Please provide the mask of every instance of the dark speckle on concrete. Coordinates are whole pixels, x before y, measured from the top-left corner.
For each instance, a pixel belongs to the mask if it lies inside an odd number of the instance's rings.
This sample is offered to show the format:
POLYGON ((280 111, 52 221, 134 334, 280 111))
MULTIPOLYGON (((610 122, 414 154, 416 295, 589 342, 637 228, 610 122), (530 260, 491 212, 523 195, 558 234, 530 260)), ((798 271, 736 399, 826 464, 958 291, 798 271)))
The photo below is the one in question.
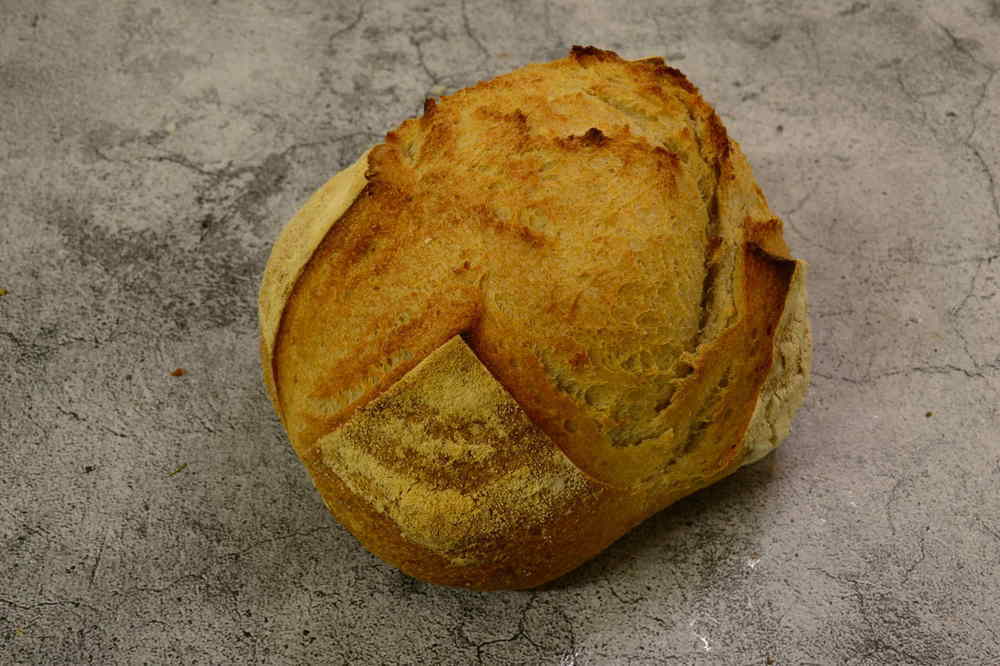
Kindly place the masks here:
POLYGON ((5 8, 0 36, 0 459, 0 663, 347 664, 907 664, 1000 663, 1000 335, 1000 133, 1000 3, 751 2, 414 1, 138 3, 84 1, 5 8), (286 440, 263 391, 257 359, 256 289, 269 249, 282 225, 318 186, 432 97, 534 61, 562 55, 573 43, 618 48, 626 57, 664 56, 698 84, 744 148, 795 253, 807 259, 816 356, 813 386, 789 439, 776 454, 650 519, 590 563, 539 591, 484 594, 439 588, 410 579, 370 556, 328 515, 286 440))

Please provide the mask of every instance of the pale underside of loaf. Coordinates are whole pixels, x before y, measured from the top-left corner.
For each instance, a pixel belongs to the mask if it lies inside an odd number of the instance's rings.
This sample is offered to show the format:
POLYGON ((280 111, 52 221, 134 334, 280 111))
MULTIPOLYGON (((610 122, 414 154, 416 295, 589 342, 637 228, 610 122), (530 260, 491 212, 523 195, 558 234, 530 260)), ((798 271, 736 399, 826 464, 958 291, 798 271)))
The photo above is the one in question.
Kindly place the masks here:
POLYGON ((687 80, 657 59, 629 62, 595 49, 578 49, 566 60, 526 67, 428 106, 423 117, 408 121, 316 193, 284 231, 275 246, 261 289, 262 362, 269 393, 293 443, 333 513, 374 552, 414 575, 445 584, 520 588, 539 584, 584 562, 649 514, 765 455, 784 438, 807 385, 811 352, 802 262, 794 260, 739 148, 687 80))

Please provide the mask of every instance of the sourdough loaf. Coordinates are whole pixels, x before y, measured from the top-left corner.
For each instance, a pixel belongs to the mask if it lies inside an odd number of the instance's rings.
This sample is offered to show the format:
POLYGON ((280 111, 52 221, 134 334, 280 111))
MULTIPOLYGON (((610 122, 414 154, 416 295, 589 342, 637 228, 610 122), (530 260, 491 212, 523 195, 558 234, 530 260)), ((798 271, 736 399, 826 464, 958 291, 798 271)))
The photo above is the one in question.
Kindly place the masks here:
POLYGON ((585 562, 650 514, 764 456, 784 438, 808 383, 811 348, 802 262, 793 258, 742 153, 693 84, 659 58, 631 61, 592 47, 575 47, 566 59, 528 66, 425 105, 423 116, 405 122, 317 192, 281 233, 270 257, 259 294, 263 375, 275 409, 329 509, 369 550, 413 576, 442 584, 480 588, 524 588, 542 584, 585 562))

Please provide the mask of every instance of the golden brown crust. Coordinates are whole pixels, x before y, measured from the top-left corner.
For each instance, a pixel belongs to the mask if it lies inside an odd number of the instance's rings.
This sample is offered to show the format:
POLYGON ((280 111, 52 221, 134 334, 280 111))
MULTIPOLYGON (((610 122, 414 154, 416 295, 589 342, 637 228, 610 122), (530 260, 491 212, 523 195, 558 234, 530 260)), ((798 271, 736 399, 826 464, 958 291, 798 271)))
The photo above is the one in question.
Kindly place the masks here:
POLYGON ((269 395, 279 416, 284 419, 275 383, 273 364, 274 351, 280 325, 288 299, 307 262, 330 228, 344 213, 364 187, 364 174, 367 164, 367 151, 355 163, 332 178, 312 196, 295 217, 283 229, 272 250, 261 284, 259 298, 259 316, 261 331, 261 351, 264 379, 269 395))
POLYGON ((273 252, 261 291, 262 359, 268 391, 296 449, 334 514, 374 552, 415 576, 447 584, 489 588, 535 586, 587 560, 645 517, 774 448, 804 392, 808 369, 808 337, 802 264, 793 259, 741 152, 715 113, 682 74, 657 58, 628 62, 594 47, 574 47, 567 59, 524 68, 426 105, 422 117, 407 121, 319 192, 284 231, 273 252))

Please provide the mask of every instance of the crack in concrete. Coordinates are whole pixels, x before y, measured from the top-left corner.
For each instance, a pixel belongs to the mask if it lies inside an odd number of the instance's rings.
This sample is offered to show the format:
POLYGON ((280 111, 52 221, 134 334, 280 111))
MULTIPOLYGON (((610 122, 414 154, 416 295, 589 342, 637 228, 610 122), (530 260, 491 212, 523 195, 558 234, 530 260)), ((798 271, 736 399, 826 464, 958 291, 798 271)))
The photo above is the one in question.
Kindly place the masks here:
POLYGON ((25 611, 31 611, 42 608, 65 608, 75 615, 81 617, 79 609, 83 608, 97 614, 102 613, 99 609, 85 602, 76 599, 56 600, 49 600, 31 603, 0 597, 0 602, 14 608, 25 611))
MULTIPOLYGON (((929 15, 929 20, 946 36, 952 49, 979 67, 987 71, 988 75, 979 86, 978 98, 970 111, 970 128, 960 144, 971 152, 980 170, 987 180, 992 210, 1000 226, 1000 193, 997 188, 996 177, 993 173, 981 150, 972 140, 978 130, 978 114, 986 99, 989 88, 996 76, 998 69, 982 61, 969 49, 968 45, 949 28, 929 15)), ((898 66, 895 70, 896 79, 902 92, 920 111, 924 125, 935 131, 928 123, 927 111, 920 98, 909 90, 903 79, 901 70, 898 66)), ((992 255, 1000 248, 1000 236, 998 236, 992 255)), ((973 261, 981 261, 987 258, 981 257, 973 261)))
POLYGON ((265 199, 274 194, 284 182, 291 167, 290 156, 300 150, 325 146, 362 137, 378 137, 373 132, 355 131, 323 139, 291 143, 282 150, 269 153, 257 164, 234 166, 232 160, 219 168, 210 168, 191 159, 183 154, 174 152, 126 159, 112 157, 98 148, 93 149, 100 158, 110 162, 132 165, 137 161, 172 164, 188 170, 209 181, 202 189, 196 200, 204 212, 199 218, 200 232, 199 241, 203 242, 215 230, 226 226, 235 214, 258 209, 265 199), (219 189, 246 176, 250 177, 250 181, 238 188, 236 194, 216 193, 219 189))
POLYGON ((901 580, 901 585, 905 585, 908 584, 911 576, 917 567, 925 561, 927 556, 926 547, 926 530, 921 535, 919 543, 919 549, 920 553, 912 564, 905 570, 901 580))
POLYGON ((430 82, 431 87, 439 84, 439 77, 430 70, 426 63, 423 52, 422 45, 422 41, 418 39, 415 35, 409 33, 408 38, 411 45, 416 51, 418 65, 430 82))
POLYGON ((965 328, 956 324, 952 327, 954 332, 959 339, 964 353, 976 370, 980 369, 980 364, 976 358, 972 353, 970 349, 970 344, 964 330, 965 328))
MULTIPOLYGON (((883 373, 874 377, 876 379, 906 374, 912 372, 926 374, 938 374, 961 373, 970 378, 985 378, 986 374, 981 369, 977 370, 972 370, 951 364, 947 364, 939 366, 932 365, 911 367, 908 371, 902 370, 883 373)), ((977 367, 995 370, 1000 370, 1000 362, 995 363, 988 363, 982 364, 977 367)))
POLYGON ((800 230, 792 219, 808 202, 819 188, 817 183, 781 218, 783 225, 793 232, 801 241, 811 246, 816 247, 830 254, 838 256, 845 256, 851 254, 849 251, 841 251, 820 242, 800 230))
POLYGON ((463 27, 466 34, 474 43, 483 56, 487 58, 489 57, 489 52, 478 37, 477 37, 472 29, 467 7, 467 0, 461 0, 461 14, 463 27))
MULTIPOLYGON (((932 17, 928 18, 946 35, 952 48, 989 73, 981 85, 979 96, 977 101, 970 111, 970 129, 962 144, 973 153, 981 170, 988 180, 992 207, 994 215, 1000 224, 1000 194, 997 190, 996 178, 983 155, 981 149, 973 143, 973 138, 978 130, 978 113, 985 101, 989 88, 996 76, 998 68, 981 61, 953 31, 932 17)), ((998 239, 998 248, 1000 248, 1000 239, 998 239)))
POLYGON ((116 610, 127 600, 141 594, 149 594, 160 595, 174 588, 183 581, 195 580, 206 580, 205 575, 211 565, 207 565, 200 573, 185 574, 174 579, 159 587, 140 585, 130 587, 125 589, 112 592, 112 596, 120 597, 116 610))
MULTIPOLYGON (((984 259, 978 262, 970 280, 969 285, 959 303, 948 311, 949 327, 960 340, 963 351, 970 361, 973 368, 977 371, 981 370, 983 366, 972 352, 970 348, 970 344, 964 327, 959 320, 962 311, 973 296, 984 265, 990 264, 997 257, 993 256, 984 259)), ((990 368, 990 363, 985 365, 990 368)))
POLYGON ((60 413, 78 422, 85 423, 93 426, 104 432, 119 438, 129 439, 129 435, 125 433, 117 431, 112 428, 101 423, 82 416, 78 412, 64 407, 58 403, 54 402, 51 405, 60 413))
POLYGON ((57 403, 53 403, 53 405, 57 411, 64 415, 69 417, 78 422, 82 422, 87 420, 80 416, 80 414, 75 411, 67 409, 63 407, 57 403))
POLYGON ((559 613, 565 621, 570 640, 569 654, 571 659, 575 661, 575 657, 577 653, 578 640, 576 635, 576 631, 572 620, 565 608, 560 605, 557 608, 559 613))
POLYGON ((332 33, 327 40, 327 53, 332 55, 335 51, 333 45, 335 41, 344 35, 350 32, 360 24, 364 17, 364 13, 366 5, 366 0, 360 0, 358 3, 357 15, 345 26, 332 33))
POLYGON ((980 149, 969 142, 967 145, 972 151, 980 165, 982 171, 988 180, 993 212, 1000 222, 1000 195, 997 190, 997 185, 995 177, 984 157, 980 149))
POLYGON ((541 648, 530 636, 526 630, 526 621, 527 615, 535 603, 538 597, 538 592, 533 590, 529 594, 529 598, 525 606, 519 614, 518 623, 518 631, 531 645, 537 649, 541 648))
POLYGON ((298 532, 293 532, 275 537, 257 541, 238 551, 222 556, 225 557, 238 557, 243 555, 250 551, 267 544, 283 541, 290 539, 310 536, 322 531, 330 531, 334 529, 332 526, 321 526, 312 529, 298 532))
POLYGON ((965 138, 966 144, 970 141, 978 129, 978 112, 984 103, 987 96, 988 90, 994 79, 998 70, 990 70, 989 75, 980 86, 980 91, 978 100, 973 106, 970 112, 970 129, 965 138))
POLYGON ((1000 371, 1000 357, 994 361, 979 364, 972 370, 951 364, 918 366, 874 374, 869 374, 862 378, 830 374, 816 371, 811 372, 813 376, 832 381, 836 381, 858 385, 868 385, 882 379, 899 376, 905 376, 913 373, 928 374, 945 374, 960 373, 969 378, 975 378, 984 379, 993 375, 993 371, 1000 371))
POLYGON ((812 376, 824 379, 857 385, 867 385, 867 381, 846 376, 831 375, 814 370, 813 369, 812 376))
POLYGON ((980 275, 983 265, 988 262, 985 260, 978 262, 969 283, 969 286, 961 301, 951 310, 951 314, 956 317, 963 310, 975 289, 976 284, 980 275))
POLYGON ((321 531, 334 529, 328 525, 309 530, 295 532, 253 542, 241 550, 223 554, 215 561, 207 563, 199 571, 181 575, 160 586, 138 585, 110 592, 109 597, 117 599, 117 603, 114 607, 115 612, 129 600, 140 595, 149 594, 160 596, 184 583, 201 581, 206 587, 219 590, 235 599, 238 595, 237 591, 220 584, 209 577, 218 562, 224 560, 236 560, 250 551, 267 544, 311 535, 321 531))
POLYGON ((107 541, 107 532, 105 531, 93 566, 89 576, 89 587, 93 587, 96 577, 97 572, 102 560, 107 541))
POLYGON ((614 585, 608 580, 608 590, 618 601, 624 605, 634 606, 644 600, 642 596, 632 599, 627 599, 622 597, 617 591, 614 585))
POLYGON ((876 621, 873 617, 874 611, 869 606, 869 601, 862 589, 862 583, 860 579, 844 576, 835 575, 820 568, 809 568, 809 570, 819 573, 840 584, 848 587, 857 607, 858 612, 868 631, 866 642, 871 648, 866 656, 870 656, 888 651, 898 656, 902 656, 914 662, 919 664, 924 662, 901 648, 886 643, 886 638, 876 625, 876 621))
MULTIPOLYGON (((483 653, 484 649, 492 645, 504 644, 513 642, 523 639, 537 650, 543 650, 543 647, 539 645, 531 638, 526 629, 526 617, 538 598, 539 594, 538 590, 532 590, 523 606, 518 613, 517 627, 513 634, 509 636, 481 641, 474 641, 465 633, 466 621, 460 622, 449 632, 456 638, 456 642, 462 644, 468 649, 474 649, 476 654, 476 663, 482 665, 486 663, 483 653)), ((572 629, 572 624, 570 621, 571 649, 575 651, 575 636, 572 629)))
POLYGON ((895 522, 895 512, 894 507, 895 503, 898 499, 898 494, 903 485, 911 480, 907 477, 899 477, 890 490, 885 508, 887 520, 890 529, 890 533, 895 537, 897 533, 895 522))
POLYGON ((811 236, 801 231, 792 219, 795 214, 810 200, 817 188, 814 187, 787 213, 781 217, 783 224, 796 236, 807 245, 818 248, 834 256, 855 256, 858 260, 870 263, 879 262, 909 265, 939 266, 937 267, 953 266, 990 261, 1000 256, 992 249, 988 255, 976 255, 946 260, 930 260, 913 257, 902 258, 890 255, 882 256, 875 256, 849 250, 839 250, 818 241, 811 236))
POLYGON ((975 63, 988 70, 993 71, 993 68, 982 62, 971 52, 966 44, 954 34, 954 32, 946 26, 938 21, 932 16, 928 15, 928 19, 937 26, 940 30, 944 32, 953 48, 957 51, 962 54, 975 63))

